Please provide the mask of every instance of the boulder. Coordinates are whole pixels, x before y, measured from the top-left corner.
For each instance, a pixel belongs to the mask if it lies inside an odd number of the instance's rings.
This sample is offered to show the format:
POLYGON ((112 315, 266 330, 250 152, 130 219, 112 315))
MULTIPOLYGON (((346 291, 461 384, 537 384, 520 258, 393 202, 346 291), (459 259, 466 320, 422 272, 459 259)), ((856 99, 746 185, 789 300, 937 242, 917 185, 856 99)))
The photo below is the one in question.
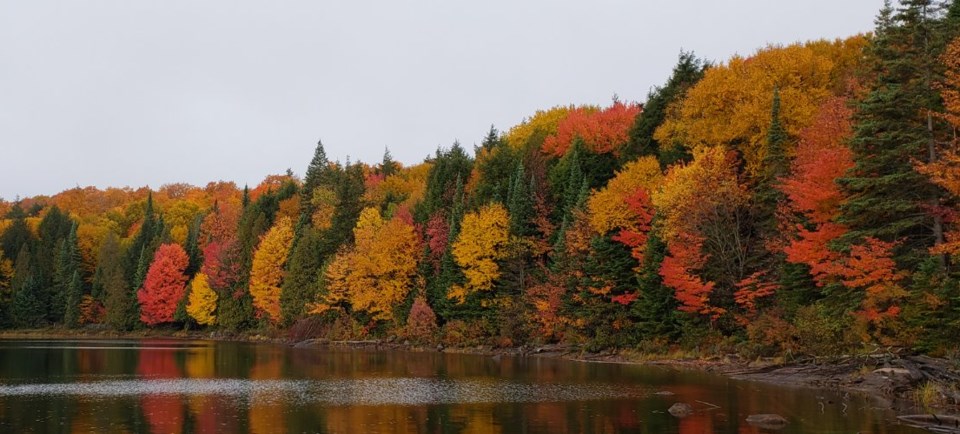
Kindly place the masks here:
POLYGON ((668 413, 674 416, 679 418, 683 418, 689 416, 693 413, 693 408, 689 404, 683 403, 675 403, 668 409, 668 413))
POLYGON ((784 427, 788 424, 788 420, 782 416, 777 414, 754 414, 756 415, 751 415, 746 418, 747 423, 754 426, 765 429, 780 429, 784 427))

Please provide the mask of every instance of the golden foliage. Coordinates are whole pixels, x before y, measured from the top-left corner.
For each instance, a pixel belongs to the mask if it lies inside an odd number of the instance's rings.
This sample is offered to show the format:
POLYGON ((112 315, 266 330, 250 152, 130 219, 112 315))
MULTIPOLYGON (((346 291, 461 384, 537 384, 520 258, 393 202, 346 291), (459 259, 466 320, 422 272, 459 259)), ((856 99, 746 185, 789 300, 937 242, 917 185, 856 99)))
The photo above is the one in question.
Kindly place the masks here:
POLYGON ((661 218, 664 238, 669 241, 675 239, 681 233, 698 233, 704 223, 719 213, 744 205, 749 201, 749 195, 745 186, 739 182, 736 171, 736 157, 721 147, 706 147, 695 151, 692 163, 671 167, 663 181, 661 188, 653 193, 652 200, 661 218))
POLYGON ((281 287, 285 272, 285 266, 294 235, 291 220, 286 216, 277 221, 274 225, 263 237, 254 255, 252 265, 250 277, 250 292, 253 298, 253 305, 261 312, 266 313, 271 321, 275 323, 280 319, 280 306, 279 302, 281 287))
POLYGON ((617 229, 637 230, 636 223, 636 213, 625 200, 639 189, 651 192, 657 189, 663 177, 657 158, 650 156, 646 156, 626 164, 605 187, 593 193, 589 198, 587 204, 589 212, 589 222, 592 229, 601 235, 617 229))
POLYGON ((656 140, 668 145, 682 145, 694 150, 719 145, 731 147, 741 151, 749 174, 758 174, 767 152, 766 148, 774 89, 779 88, 781 99, 780 121, 789 135, 794 137, 813 120, 820 105, 829 97, 839 92, 837 83, 845 80, 857 61, 856 56, 862 46, 862 37, 858 36, 845 41, 819 42, 762 49, 749 58, 735 56, 726 64, 708 69, 703 79, 688 91, 684 100, 668 111, 667 118, 655 133, 656 140))
POLYGON ((349 303, 354 310, 367 312, 373 315, 374 319, 388 321, 393 319, 393 309, 402 303, 414 285, 420 250, 420 241, 412 225, 398 218, 384 220, 377 208, 369 207, 362 211, 354 230, 355 244, 352 249, 341 251, 328 266, 325 274, 327 291, 313 307, 313 313, 320 313, 333 308, 345 302, 349 303))
POLYGON ((569 115, 569 113, 575 110, 582 110, 589 114, 600 110, 595 106, 583 106, 577 107, 573 105, 567 106, 559 106, 546 110, 539 110, 532 116, 512 128, 507 132, 506 137, 508 144, 515 149, 521 149, 527 146, 528 142, 532 137, 537 136, 544 138, 549 135, 556 133, 558 124, 569 115))
POLYGON ((464 286, 457 285, 452 288, 447 298, 455 299, 461 304, 470 293, 491 289, 495 280, 499 277, 500 273, 497 261, 504 258, 507 254, 509 217, 506 209, 500 203, 493 203, 485 206, 477 211, 466 215, 463 220, 460 235, 452 247, 452 254, 457 264, 461 267, 466 278, 466 282, 464 286))
POLYGON ((216 317, 214 314, 216 308, 218 297, 216 293, 210 286, 206 275, 202 273, 197 273, 192 282, 187 306, 186 307, 188 314, 201 325, 211 325, 215 323, 216 317))

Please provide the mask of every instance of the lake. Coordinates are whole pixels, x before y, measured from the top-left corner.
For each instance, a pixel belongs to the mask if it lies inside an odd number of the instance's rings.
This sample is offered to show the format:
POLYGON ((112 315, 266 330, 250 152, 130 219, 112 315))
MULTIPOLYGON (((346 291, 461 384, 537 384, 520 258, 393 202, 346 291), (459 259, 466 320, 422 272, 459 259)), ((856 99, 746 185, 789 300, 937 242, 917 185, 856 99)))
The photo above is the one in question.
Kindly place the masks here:
POLYGON ((778 413, 791 420, 781 433, 917 433, 924 432, 897 424, 893 413, 877 408, 869 398, 837 392, 787 388, 733 380, 701 372, 647 366, 569 361, 549 358, 484 356, 431 352, 380 351, 356 349, 301 349, 271 344, 170 340, 0 340, 0 433, 50 432, 251 433, 311 432, 338 433, 547 433, 570 432, 599 433, 769 433, 744 422, 747 415, 758 413, 778 413), (681 420, 666 412, 677 401, 691 404, 694 414, 681 420))

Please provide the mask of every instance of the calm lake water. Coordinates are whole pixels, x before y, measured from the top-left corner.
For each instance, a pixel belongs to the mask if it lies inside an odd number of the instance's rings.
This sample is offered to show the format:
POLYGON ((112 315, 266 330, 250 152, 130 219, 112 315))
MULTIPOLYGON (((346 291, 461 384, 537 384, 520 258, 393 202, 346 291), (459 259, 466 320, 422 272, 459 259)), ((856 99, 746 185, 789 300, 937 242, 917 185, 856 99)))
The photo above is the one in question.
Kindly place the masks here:
POLYGON ((599 433, 768 433, 743 421, 754 413, 779 413, 791 421, 782 433, 918 433, 922 431, 898 425, 892 413, 875 408, 869 399, 826 391, 799 390, 731 380, 703 373, 655 367, 578 362, 538 358, 495 358, 471 355, 387 351, 298 349, 268 344, 166 340, 0 340, 0 433, 50 432, 253 433, 311 432, 342 433, 547 433, 570 432, 599 433), (696 413, 680 420, 665 412, 676 402, 691 403, 696 413))

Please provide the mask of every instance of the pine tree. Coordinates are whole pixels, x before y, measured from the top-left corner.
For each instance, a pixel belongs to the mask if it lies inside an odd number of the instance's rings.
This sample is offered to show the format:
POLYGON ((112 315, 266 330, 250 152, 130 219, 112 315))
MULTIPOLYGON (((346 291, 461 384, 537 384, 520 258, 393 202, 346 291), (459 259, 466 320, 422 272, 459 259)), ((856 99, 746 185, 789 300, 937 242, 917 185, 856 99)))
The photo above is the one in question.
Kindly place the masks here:
POLYGON ((78 245, 77 232, 78 225, 74 223, 66 239, 61 242, 60 254, 56 265, 55 284, 56 291, 55 296, 51 298, 50 314, 49 319, 53 321, 63 320, 64 323, 71 327, 75 326, 79 317, 79 305, 83 292, 83 285, 80 277, 81 267, 81 258, 78 245), (76 276, 76 282, 73 281, 76 276))

